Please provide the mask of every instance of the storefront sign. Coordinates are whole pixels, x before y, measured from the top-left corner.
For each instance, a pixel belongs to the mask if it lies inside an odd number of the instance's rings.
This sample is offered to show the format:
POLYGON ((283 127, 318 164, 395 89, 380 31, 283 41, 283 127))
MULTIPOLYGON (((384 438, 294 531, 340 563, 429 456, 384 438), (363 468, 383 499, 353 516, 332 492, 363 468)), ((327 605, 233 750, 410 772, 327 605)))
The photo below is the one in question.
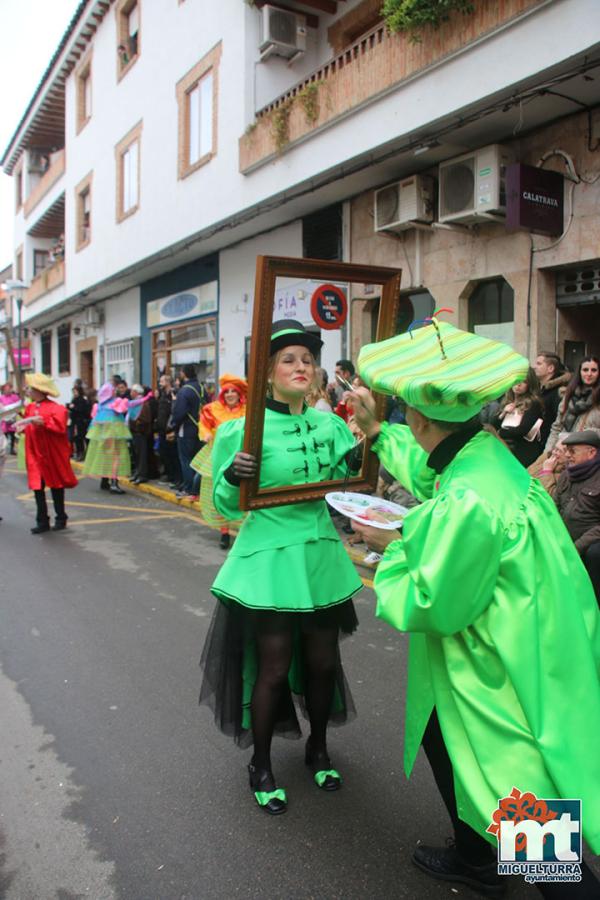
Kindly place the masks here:
POLYGON ((551 235, 559 235, 563 233, 564 179, 560 173, 541 169, 532 166, 515 163, 506 167, 506 224, 508 229, 526 229, 533 232, 551 235))
POLYGON ((331 284, 322 284, 313 292, 311 300, 311 314, 314 321, 321 328, 325 330, 340 329, 347 319, 348 306, 346 292, 338 286, 331 284))
POLYGON ((150 328, 216 312, 218 304, 218 282, 214 281, 158 300, 152 301, 147 304, 147 324, 150 328))
POLYGON ((273 321, 284 319, 292 319, 303 324, 310 324, 311 320, 309 299, 310 283, 305 281, 285 286, 276 285, 273 307, 273 321))

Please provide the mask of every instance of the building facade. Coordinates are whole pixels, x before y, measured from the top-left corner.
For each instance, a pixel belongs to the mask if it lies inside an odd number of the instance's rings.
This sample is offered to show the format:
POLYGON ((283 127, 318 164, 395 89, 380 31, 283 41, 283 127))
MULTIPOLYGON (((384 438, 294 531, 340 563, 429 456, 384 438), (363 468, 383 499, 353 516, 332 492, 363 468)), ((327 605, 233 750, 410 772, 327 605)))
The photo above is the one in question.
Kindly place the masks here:
MULTIPOLYGON (((597 311, 600 300, 600 87, 600 8, 594 0, 508 0, 500 5, 476 1, 473 15, 455 17, 415 43, 386 29, 374 0, 281 0, 276 4, 222 0, 217 17, 211 0, 180 0, 166 5, 144 0, 82 0, 1 160, 15 183, 15 251, 12 272, 28 285, 21 314, 33 366, 55 376, 65 400, 75 376, 94 386, 113 374, 153 384, 160 373, 193 361, 204 381, 248 368, 256 255, 307 256, 403 268, 403 304, 398 329, 444 305, 459 325, 503 338, 531 357, 540 349, 556 349, 571 362, 598 349, 597 311), (565 176, 563 230, 551 237, 505 227, 504 167, 508 159, 565 176), (477 193, 489 165, 477 165, 487 147, 500 174, 486 213, 475 205, 469 217, 451 210, 462 189, 477 193), (386 219, 398 185, 413 180, 415 209, 386 219), (473 184, 463 184, 464 168, 447 165, 471 155, 473 184)), ((356 355, 359 345, 372 338, 378 299, 370 285, 353 285, 348 324, 329 338, 323 363, 330 371, 337 356, 356 355)), ((281 286, 275 312, 293 313, 315 328, 307 301, 311 283, 281 286)))

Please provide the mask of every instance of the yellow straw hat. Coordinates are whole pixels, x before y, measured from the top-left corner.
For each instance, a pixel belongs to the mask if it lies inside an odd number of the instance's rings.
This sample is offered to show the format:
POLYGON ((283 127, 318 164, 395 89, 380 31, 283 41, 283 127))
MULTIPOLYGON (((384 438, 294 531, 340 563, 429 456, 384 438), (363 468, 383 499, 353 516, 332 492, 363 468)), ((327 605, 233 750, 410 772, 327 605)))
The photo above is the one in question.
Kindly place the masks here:
POLYGON ((25 378, 27 386, 53 397, 57 397, 61 395, 55 383, 49 376, 41 373, 26 373, 25 378))

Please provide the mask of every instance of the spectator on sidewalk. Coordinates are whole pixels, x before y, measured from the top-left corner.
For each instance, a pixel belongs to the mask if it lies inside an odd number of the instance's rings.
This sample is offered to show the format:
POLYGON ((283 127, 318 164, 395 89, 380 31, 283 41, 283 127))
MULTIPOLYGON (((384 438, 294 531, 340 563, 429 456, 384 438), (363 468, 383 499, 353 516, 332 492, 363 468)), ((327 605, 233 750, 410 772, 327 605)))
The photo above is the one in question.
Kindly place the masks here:
POLYGON ((152 450, 153 420, 151 400, 151 392, 139 384, 133 384, 131 390, 131 399, 145 398, 142 404, 128 409, 126 420, 131 433, 134 453, 135 467, 131 483, 136 484, 146 483, 149 479, 150 469, 150 454, 152 450))
POLYGON ((600 605, 600 434, 592 429, 566 435, 563 439, 567 463, 566 468, 559 477, 554 498, 560 514, 590 576, 599 605, 600 605))
MULTIPOLYGON (((1 426, 2 433, 6 436, 9 446, 9 451, 10 455, 16 455, 15 443, 16 435, 16 417, 10 416, 2 419, 1 426)), ((0 394, 0 403, 3 407, 17 403, 20 399, 19 394, 14 391, 9 381, 2 386, 2 390, 0 394)))
POLYGON ((581 362, 576 373, 572 377, 566 389, 565 394, 559 406, 556 418, 551 427, 550 433, 545 447, 546 452, 552 450, 560 432, 579 432, 590 428, 600 432, 600 359, 595 356, 587 356, 581 362))
POLYGON ((183 486, 180 495, 192 497, 198 500, 199 478, 189 464, 201 448, 202 444, 198 436, 198 427, 201 407, 205 401, 203 391, 197 379, 195 366, 186 364, 182 368, 180 374, 181 386, 178 392, 172 413, 172 422, 177 438, 177 446, 182 475, 183 486))
POLYGON ((70 402, 67 406, 69 417, 69 438, 75 459, 79 461, 83 460, 85 453, 85 437, 90 423, 91 413, 91 405, 85 394, 82 384, 75 384, 72 390, 72 398, 70 402))
POLYGON ((537 459, 541 452, 540 433, 543 422, 543 405, 541 400, 537 378, 531 366, 525 379, 512 386, 504 397, 497 415, 492 424, 498 431, 498 435, 523 466, 528 467, 537 459))
POLYGON ((173 387, 173 381, 170 375, 164 374, 159 377, 159 387, 157 405, 157 412, 155 425, 159 443, 159 454, 163 469, 163 475, 161 480, 179 488, 181 484, 181 469, 177 449, 176 435, 170 421, 173 406, 176 396, 173 387))
POLYGON ((566 371, 560 359, 555 353, 540 351, 534 363, 534 370, 540 385, 542 401, 544 405, 543 422, 540 434, 540 441, 541 447, 545 448, 551 428, 556 418, 559 405, 564 395, 572 376, 570 372, 566 371))

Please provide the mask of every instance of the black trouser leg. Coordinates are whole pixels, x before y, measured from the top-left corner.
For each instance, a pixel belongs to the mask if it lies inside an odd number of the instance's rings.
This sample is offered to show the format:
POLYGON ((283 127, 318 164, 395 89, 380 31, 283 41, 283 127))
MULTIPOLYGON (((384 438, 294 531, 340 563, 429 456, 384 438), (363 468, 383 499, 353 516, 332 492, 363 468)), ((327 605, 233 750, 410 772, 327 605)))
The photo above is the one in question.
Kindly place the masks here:
POLYGON ((600 606, 600 542, 598 541, 590 545, 584 553, 582 559, 587 570, 594 589, 597 600, 600 606))
POLYGON ((436 783, 448 812, 454 828, 457 853, 470 865, 480 866, 493 861, 494 857, 491 845, 473 829, 458 817, 454 785, 452 765, 444 741, 435 709, 431 716, 423 737, 422 744, 432 770, 436 783))
POLYGON ((53 488, 51 489, 56 521, 58 523, 63 523, 67 521, 67 516, 65 510, 65 488, 53 488))
POLYGON ((36 524, 44 526, 49 524, 49 520, 48 511, 45 492, 45 488, 42 481, 42 488, 34 491, 36 506, 36 524))

